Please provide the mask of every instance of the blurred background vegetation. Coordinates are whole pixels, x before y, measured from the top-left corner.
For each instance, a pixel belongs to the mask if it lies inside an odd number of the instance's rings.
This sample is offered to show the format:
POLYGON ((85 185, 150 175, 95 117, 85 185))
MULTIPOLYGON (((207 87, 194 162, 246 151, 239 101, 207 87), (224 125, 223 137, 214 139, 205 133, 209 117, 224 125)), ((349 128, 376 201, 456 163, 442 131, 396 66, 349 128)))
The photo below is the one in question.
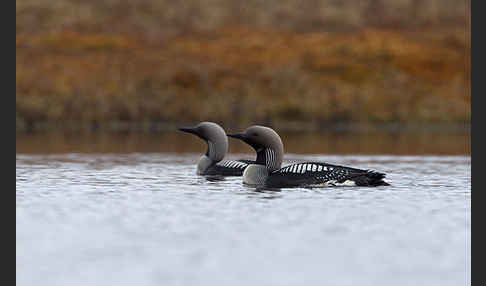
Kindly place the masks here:
POLYGON ((352 1, 328 0, 187 0, 183 1, 153 0, 16 0, 16 132, 75 129, 92 130, 158 130, 184 123, 195 123, 202 120, 223 123, 225 127, 243 128, 256 123, 270 125, 280 129, 301 130, 327 129, 333 126, 373 126, 391 124, 395 126, 466 125, 470 123, 469 60, 469 23, 467 2, 454 0, 374 0, 352 1))

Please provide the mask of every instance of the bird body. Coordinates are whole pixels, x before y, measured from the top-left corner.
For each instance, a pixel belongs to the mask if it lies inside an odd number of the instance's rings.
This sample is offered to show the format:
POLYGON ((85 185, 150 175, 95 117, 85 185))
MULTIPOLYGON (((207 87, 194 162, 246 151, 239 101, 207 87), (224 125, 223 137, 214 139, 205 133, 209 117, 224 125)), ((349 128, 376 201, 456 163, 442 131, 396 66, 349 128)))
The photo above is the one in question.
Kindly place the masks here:
POLYGON ((197 173, 200 175, 210 175, 233 176, 242 176, 244 169, 253 161, 245 160, 224 160, 219 162, 215 164, 212 164, 204 168, 202 166, 208 163, 202 163, 201 160, 207 160, 205 155, 203 155, 200 160, 198 164, 198 168, 197 173))
POLYGON ((385 178, 385 174, 373 171, 359 169, 319 162, 305 162, 286 166, 271 173, 266 182, 268 186, 292 187, 303 186, 311 187, 330 186, 370 186, 389 185, 381 179, 385 178))
POLYGON ((365 170, 321 162, 303 162, 281 167, 284 152, 283 149, 283 144, 279 135, 272 129, 267 127, 255 125, 246 129, 243 133, 235 134, 228 134, 229 137, 240 139, 254 148, 257 154, 257 160, 246 168, 243 174, 243 182, 248 185, 274 187, 312 187, 335 186, 343 185, 350 186, 375 186, 390 185, 383 180, 385 174, 369 170, 365 170))

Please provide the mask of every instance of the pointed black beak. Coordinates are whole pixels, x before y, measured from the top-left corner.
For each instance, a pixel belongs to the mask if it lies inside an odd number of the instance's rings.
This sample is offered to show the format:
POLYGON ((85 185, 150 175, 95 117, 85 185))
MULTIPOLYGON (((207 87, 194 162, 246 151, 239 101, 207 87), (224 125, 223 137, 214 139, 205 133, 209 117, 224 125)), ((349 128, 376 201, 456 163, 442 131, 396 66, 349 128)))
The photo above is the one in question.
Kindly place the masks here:
POLYGON ((242 133, 237 133, 235 134, 227 134, 228 137, 230 137, 242 140, 244 141, 246 139, 246 135, 242 133))
POLYGON ((178 128, 178 130, 184 132, 198 135, 197 132, 197 128, 193 127, 182 127, 178 128))

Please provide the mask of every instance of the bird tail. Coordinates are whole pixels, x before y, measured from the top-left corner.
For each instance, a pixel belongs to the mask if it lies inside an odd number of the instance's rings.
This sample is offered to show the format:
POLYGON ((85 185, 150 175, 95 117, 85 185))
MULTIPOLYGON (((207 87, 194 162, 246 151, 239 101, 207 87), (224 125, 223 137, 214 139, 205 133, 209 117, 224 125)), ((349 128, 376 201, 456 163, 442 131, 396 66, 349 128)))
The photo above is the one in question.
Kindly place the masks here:
POLYGON ((388 186, 391 185, 383 180, 384 179, 386 175, 383 173, 376 172, 376 171, 369 170, 364 174, 359 175, 352 179, 358 187, 359 186, 388 186))

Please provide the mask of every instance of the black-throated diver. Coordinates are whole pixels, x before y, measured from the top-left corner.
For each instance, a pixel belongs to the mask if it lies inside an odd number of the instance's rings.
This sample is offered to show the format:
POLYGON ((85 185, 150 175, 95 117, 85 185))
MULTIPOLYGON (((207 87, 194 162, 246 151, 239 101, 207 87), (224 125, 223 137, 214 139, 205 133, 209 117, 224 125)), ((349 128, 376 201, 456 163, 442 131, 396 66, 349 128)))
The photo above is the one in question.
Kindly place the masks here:
POLYGON ((202 122, 193 127, 180 127, 178 130, 195 135, 204 140, 208 145, 207 151, 199 160, 197 166, 197 174, 202 175, 238 176, 242 175, 244 170, 249 164, 254 163, 254 161, 248 160, 239 160, 235 161, 231 160, 223 160, 228 150, 228 139, 223 128, 217 124, 212 122, 202 122))
POLYGON ((298 163, 283 167, 281 167, 284 152, 283 148, 283 144, 279 135, 272 128, 256 125, 248 128, 242 133, 234 134, 227 134, 228 136, 239 139, 243 141, 255 149, 257 156, 256 163, 248 165, 243 174, 243 181, 245 184, 278 188, 283 187, 308 187, 331 186, 343 185, 354 186, 377 186, 390 185, 383 180, 385 174, 369 170, 365 170, 330 164, 322 162, 310 162, 298 163))

